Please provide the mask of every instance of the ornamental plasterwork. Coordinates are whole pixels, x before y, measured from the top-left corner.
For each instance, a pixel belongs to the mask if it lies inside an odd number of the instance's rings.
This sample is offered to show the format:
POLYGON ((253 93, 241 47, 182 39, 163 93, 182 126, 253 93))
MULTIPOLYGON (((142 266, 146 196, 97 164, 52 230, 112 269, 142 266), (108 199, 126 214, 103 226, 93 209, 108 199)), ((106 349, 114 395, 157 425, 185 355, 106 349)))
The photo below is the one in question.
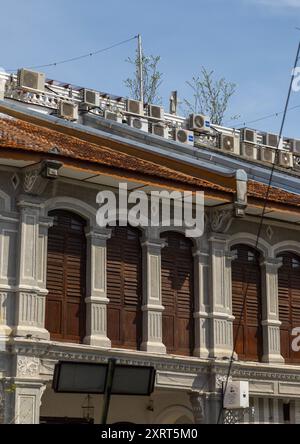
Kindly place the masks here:
MULTIPOLYGON (((218 388, 222 388, 224 383, 226 383, 227 379, 227 375, 217 375, 216 378, 216 387, 218 388)), ((228 380, 228 382, 232 382, 232 377, 229 377, 228 380)))
POLYGON ((26 193, 30 193, 32 191, 35 184, 39 175, 40 169, 38 168, 39 169, 32 170, 25 173, 24 178, 23 184, 23 188, 26 193))
MULTIPOLYGON (((41 344, 38 346, 17 346, 13 348, 14 353, 23 355, 21 358, 20 369, 23 375, 32 376, 39 373, 39 358, 52 361, 66 360, 77 361, 101 363, 106 363, 111 355, 102 355, 89 352, 76 351, 68 352, 70 351, 47 349, 48 345, 44 346, 41 344), (28 366, 30 375, 27 372, 28 366), (23 361, 27 358, 28 362, 23 361)), ((131 358, 127 356, 118 355, 114 355, 120 364, 150 366, 154 366, 157 370, 164 371, 171 371, 185 373, 193 373, 199 375, 209 374, 211 372, 218 375, 220 382, 222 377, 226 377, 228 369, 227 367, 213 366, 204 361, 202 362, 189 363, 181 362, 178 358, 177 362, 171 361, 163 356, 158 359, 142 355, 138 359, 135 355, 131 358)), ((239 368, 234 368, 231 374, 233 378, 245 378, 255 380, 270 380, 293 381, 300 382, 300 371, 288 369, 261 368, 254 369, 244 368, 242 366, 239 368)))
POLYGON ((231 224, 233 220, 233 212, 232 208, 228 208, 224 209, 225 208, 221 209, 212 209, 210 215, 210 223, 211 229, 213 232, 220 233, 226 233, 230 227, 231 224))
POLYGON ((40 362, 38 358, 34 357, 30 357, 22 356, 21 357, 17 357, 17 374, 18 376, 31 377, 38 376, 39 374, 39 366, 40 362))

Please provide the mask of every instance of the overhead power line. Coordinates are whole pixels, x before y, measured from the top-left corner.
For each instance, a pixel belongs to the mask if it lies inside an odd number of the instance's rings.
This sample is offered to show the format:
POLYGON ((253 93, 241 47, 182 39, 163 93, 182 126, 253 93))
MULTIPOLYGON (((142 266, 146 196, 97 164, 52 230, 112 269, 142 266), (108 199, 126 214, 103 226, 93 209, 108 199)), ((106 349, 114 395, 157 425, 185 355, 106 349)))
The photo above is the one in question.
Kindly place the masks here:
MULTIPOLYGON (((27 69, 38 69, 51 67, 55 67, 59 65, 73 62, 94 56, 107 51, 116 47, 120 46, 133 40, 138 38, 138 36, 137 35, 127 39, 119 42, 104 48, 91 52, 81 55, 70 58, 69 58, 55 62, 40 65, 28 66, 27 69)), ((7 71, 11 72, 15 72, 19 69, 17 68, 13 69, 8 69, 7 71)))
MULTIPOLYGON (((276 163, 277 165, 278 154, 284 127, 288 110, 288 107, 292 90, 293 82, 295 74, 292 75, 290 82, 289 87, 284 110, 281 124, 279 134, 278 141, 275 153, 275 157, 273 162, 271 171, 266 192, 264 199, 264 204, 262 213, 260 217, 260 221, 258 229, 256 238, 255 247, 257 249, 259 245, 259 241, 262 233, 263 224, 267 210, 267 206, 269 201, 269 197, 271 189, 276 163)), ((248 282, 243 296, 243 303, 238 320, 237 331, 236 329, 233 345, 232 354, 230 360, 224 388, 223 394, 226 393, 233 366, 236 347, 244 313, 246 306, 247 298, 249 290, 249 284, 248 282)), ((293 73, 295 73, 295 69, 297 65, 299 59, 300 49, 300 43, 299 41, 294 67, 293 73)), ((222 414, 223 409, 223 405, 221 405, 217 422, 219 424, 222 414)))
MULTIPOLYGON (((234 124, 233 127, 244 127, 250 124, 255 123, 274 117, 278 117, 284 113, 284 110, 276 112, 266 115, 253 120, 247 121, 242 122, 234 124)), ((295 109, 300 108, 300 105, 298 105, 288 108, 287 112, 291 111, 295 109)), ((226 123, 226 125, 227 125, 234 121, 235 120, 231 120, 226 123)))

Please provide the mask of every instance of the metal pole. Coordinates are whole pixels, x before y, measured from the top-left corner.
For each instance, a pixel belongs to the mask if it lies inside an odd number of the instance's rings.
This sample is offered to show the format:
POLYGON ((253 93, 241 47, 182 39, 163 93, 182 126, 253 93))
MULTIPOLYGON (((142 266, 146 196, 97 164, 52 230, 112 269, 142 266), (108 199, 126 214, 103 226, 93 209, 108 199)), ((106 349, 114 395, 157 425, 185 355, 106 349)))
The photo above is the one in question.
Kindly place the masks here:
POLYGON ((144 94, 143 67, 143 57, 142 42, 142 38, 140 34, 138 34, 138 44, 139 62, 139 74, 140 92, 140 100, 144 106, 144 94))
POLYGON ((108 368, 107 381, 104 396, 104 404, 101 423, 102 425, 106 425, 109 410, 113 380, 116 363, 116 359, 110 359, 108 363, 108 368))

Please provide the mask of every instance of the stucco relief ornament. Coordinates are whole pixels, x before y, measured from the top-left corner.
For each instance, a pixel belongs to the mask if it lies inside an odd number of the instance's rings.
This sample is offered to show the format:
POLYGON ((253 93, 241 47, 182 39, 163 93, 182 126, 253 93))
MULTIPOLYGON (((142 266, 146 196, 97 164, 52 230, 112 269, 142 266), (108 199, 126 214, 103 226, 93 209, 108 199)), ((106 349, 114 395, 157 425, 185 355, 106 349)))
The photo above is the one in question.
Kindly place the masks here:
POLYGON ((215 209, 211 211, 210 218, 210 222, 211 228, 213 232, 224 233, 228 230, 232 222, 233 218, 233 210, 231 209, 215 209))
POLYGON ((195 422, 198 424, 203 422, 205 418, 205 395, 195 391, 190 392, 190 400, 192 407, 194 418, 195 418, 195 422))
POLYGON ((40 362, 38 358, 24 357, 19 357, 18 359, 17 366, 17 370, 18 376, 25 376, 30 377, 37 376, 39 373, 39 366, 40 362))
POLYGON ((24 179, 23 186, 24 190, 26 193, 30 193, 32 190, 39 175, 39 169, 34 169, 36 170, 29 171, 25 174, 24 179))
MULTIPOLYGON (((222 388, 223 386, 223 384, 225 384, 227 380, 227 376, 225 375, 217 375, 216 378, 216 387, 218 388, 222 388)), ((229 377, 228 382, 232 382, 232 377, 229 377)))

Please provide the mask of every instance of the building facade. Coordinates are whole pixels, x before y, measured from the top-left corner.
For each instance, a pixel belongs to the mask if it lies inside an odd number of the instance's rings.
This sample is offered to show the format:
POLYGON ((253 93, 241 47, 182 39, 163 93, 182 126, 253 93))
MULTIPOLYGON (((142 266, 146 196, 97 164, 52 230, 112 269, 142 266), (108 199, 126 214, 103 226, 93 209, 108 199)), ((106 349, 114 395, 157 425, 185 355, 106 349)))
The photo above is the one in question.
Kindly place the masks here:
MULTIPOLYGON (((85 111, 73 122, 51 115, 54 106, 47 94, 25 94, 13 81, 3 74, 3 99, 0 103, 0 274, 0 423, 30 424, 81 421, 85 395, 55 394, 51 387, 55 362, 62 361, 103 363, 113 356, 122 364, 153 365, 157 371, 155 391, 150 398, 113 397, 108 422, 167 424, 217 423, 222 405, 222 390, 235 342, 235 358, 230 379, 249 381, 253 416, 247 412, 241 421, 263 423, 298 423, 300 419, 300 353, 292 349, 293 329, 300 327, 300 250, 299 227, 300 215, 299 174, 296 169, 277 167, 258 244, 257 237, 263 211, 270 165, 261 160, 250 160, 236 153, 227 153, 199 142, 196 148, 140 131, 85 111), (125 182, 130 190, 205 191, 205 231, 199 238, 186 238, 184 228, 119 226, 102 228, 97 224, 97 193, 102 190, 112 190, 117 196, 119 183, 125 182), (243 299, 246 290, 247 296, 245 306, 243 299)), ((92 396, 95 424, 100 422, 102 396, 92 396)), ((70 89, 48 83, 62 94, 70 96, 70 89)), ((172 116, 174 124, 179 125, 179 118, 172 116)))

